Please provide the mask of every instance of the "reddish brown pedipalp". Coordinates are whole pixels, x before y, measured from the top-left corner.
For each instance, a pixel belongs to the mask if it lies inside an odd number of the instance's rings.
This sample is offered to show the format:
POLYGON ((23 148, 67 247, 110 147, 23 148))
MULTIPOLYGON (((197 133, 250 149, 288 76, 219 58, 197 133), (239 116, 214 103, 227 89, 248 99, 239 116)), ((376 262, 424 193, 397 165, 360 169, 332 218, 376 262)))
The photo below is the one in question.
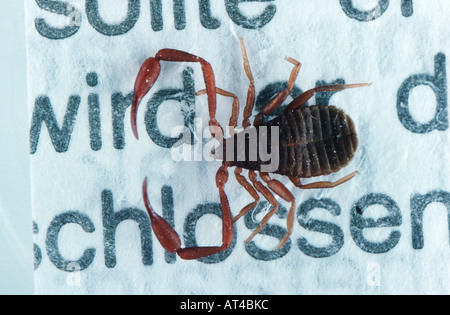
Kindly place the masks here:
MULTIPOLYGON (((171 49, 163 49, 158 52, 154 58, 148 58, 141 67, 135 82, 134 95, 131 112, 131 123, 133 132, 136 138, 138 138, 137 123, 137 115, 138 107, 143 98, 149 91, 158 78, 161 68, 160 61, 185 62, 200 62, 204 76, 210 116, 209 124, 212 135, 223 142, 223 129, 217 121, 215 117, 216 107, 216 92, 214 74, 210 64, 202 58, 193 55, 182 51, 171 49)), ((233 231, 231 213, 225 192, 224 187, 228 179, 227 165, 223 164, 219 169, 216 176, 216 184, 219 190, 222 208, 223 236, 223 243, 221 246, 181 248, 181 241, 178 235, 168 223, 154 211, 150 204, 147 193, 147 179, 144 180, 142 191, 145 205, 151 220, 152 227, 156 236, 163 247, 169 252, 176 252, 182 259, 195 259, 211 255, 222 251, 230 246, 233 236, 233 231)))
POLYGON ((208 104, 210 116, 209 126, 211 127, 211 132, 220 142, 223 138, 223 129, 217 121, 215 117, 216 107, 216 98, 214 73, 210 64, 202 58, 185 52, 173 49, 162 49, 157 53, 155 57, 149 58, 144 62, 139 71, 135 81, 134 94, 131 111, 131 123, 134 135, 138 139, 137 122, 137 113, 138 107, 142 99, 149 91, 159 76, 161 68, 160 61, 183 62, 196 62, 200 63, 202 68, 208 100, 208 104))

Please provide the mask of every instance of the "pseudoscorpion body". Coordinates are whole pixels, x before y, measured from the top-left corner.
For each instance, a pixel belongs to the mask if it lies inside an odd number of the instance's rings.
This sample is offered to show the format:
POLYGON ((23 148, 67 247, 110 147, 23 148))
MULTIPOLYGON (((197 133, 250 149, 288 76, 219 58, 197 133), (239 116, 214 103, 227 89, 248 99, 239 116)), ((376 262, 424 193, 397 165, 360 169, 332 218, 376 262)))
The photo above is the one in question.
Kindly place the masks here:
POLYGON ((250 82, 248 89, 246 105, 243 114, 243 123, 244 131, 235 132, 239 113, 239 102, 235 95, 215 86, 214 73, 210 64, 202 58, 182 51, 171 49, 162 49, 153 57, 147 59, 142 65, 135 82, 134 96, 131 113, 131 124, 134 135, 138 138, 137 125, 137 110, 139 104, 158 78, 161 69, 160 61, 183 62, 196 62, 201 65, 206 88, 198 92, 197 96, 207 94, 211 134, 222 143, 223 154, 222 163, 216 175, 216 185, 219 190, 222 212, 222 244, 218 246, 194 247, 182 248, 180 238, 172 226, 154 211, 150 203, 147 192, 147 177, 144 181, 142 188, 144 202, 150 217, 153 230, 161 245, 169 252, 176 252, 182 259, 195 259, 218 253, 228 248, 233 240, 233 223, 258 204, 262 195, 272 206, 271 210, 265 215, 260 224, 244 242, 247 243, 257 235, 279 208, 275 195, 291 204, 287 219, 287 232, 276 248, 281 248, 288 240, 293 230, 295 209, 295 199, 291 192, 279 181, 270 177, 271 173, 287 176, 298 187, 303 189, 335 187, 353 178, 357 172, 352 173, 334 182, 324 181, 302 184, 300 179, 326 175, 338 171, 347 165, 354 155, 358 145, 357 135, 352 119, 340 109, 334 106, 303 106, 317 92, 335 91, 366 86, 371 84, 343 84, 320 86, 306 91, 287 105, 282 115, 264 123, 264 117, 271 115, 286 100, 294 86, 294 82, 301 67, 301 63, 291 58, 285 59, 294 65, 287 88, 279 93, 266 104, 256 116, 252 127, 249 120, 252 114, 255 101, 255 90, 254 81, 243 40, 241 38, 241 51, 243 56, 245 72, 250 82), (237 181, 250 195, 255 200, 243 208, 236 216, 232 217, 229 204, 224 187, 228 180, 228 167, 235 167, 234 175, 237 181), (239 144, 238 137, 247 132, 254 127, 259 138, 261 129, 266 130, 267 144, 257 139, 256 151, 262 151, 260 145, 264 144, 269 151, 277 153, 278 161, 277 168, 266 172, 265 167, 269 162, 260 158, 261 154, 256 154, 257 158, 252 160, 249 143, 239 144), (224 140, 222 128, 216 119, 216 95, 233 98, 232 113, 229 123, 233 136, 224 140), (278 139, 272 144, 272 127, 277 127, 278 139), (244 169, 248 171, 248 178, 241 174, 244 169), (231 148, 234 153, 228 154, 231 148), (242 158, 237 158, 240 153, 242 158))

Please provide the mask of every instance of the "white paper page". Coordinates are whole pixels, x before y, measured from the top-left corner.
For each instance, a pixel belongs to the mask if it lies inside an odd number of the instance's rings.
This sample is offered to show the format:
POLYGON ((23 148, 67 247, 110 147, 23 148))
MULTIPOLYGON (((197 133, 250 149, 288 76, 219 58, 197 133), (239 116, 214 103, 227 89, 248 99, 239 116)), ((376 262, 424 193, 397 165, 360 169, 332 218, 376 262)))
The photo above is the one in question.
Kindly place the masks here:
MULTIPOLYGON (((31 170, 35 252, 35 287, 37 293, 89 294, 100 293, 131 294, 341 294, 450 293, 450 273, 447 262, 450 257, 449 232, 450 192, 447 60, 450 44, 448 21, 450 2, 437 0, 393 1, 308 0, 246 1, 79 1, 55 2, 26 0, 31 170), (130 123, 130 108, 134 83, 140 64, 163 48, 177 49, 200 56, 212 64, 217 86, 238 96, 241 103, 240 126, 249 83, 243 68, 239 37, 245 41, 256 90, 256 106, 251 119, 288 80, 293 66, 283 59, 290 56, 303 64, 288 102, 302 91, 324 84, 372 82, 372 86, 333 93, 318 93, 307 105, 336 105, 353 118, 360 144, 352 163, 335 174, 302 180, 306 183, 329 180, 333 182, 355 171, 360 172, 354 179, 333 189, 303 190, 296 188, 287 177, 272 175, 292 192, 296 200, 294 232, 281 250, 273 250, 286 230, 286 210, 291 205, 277 196, 281 209, 246 247, 244 242, 270 207, 264 202, 234 225, 235 240, 226 252, 197 261, 186 261, 165 252, 152 232, 140 188, 145 177, 149 179, 149 198, 156 212, 170 219, 185 246, 221 244, 220 200, 214 177, 221 161, 205 161, 207 139, 195 138, 201 161, 175 161, 173 157, 174 127, 202 122, 198 132, 208 127, 208 105, 206 97, 193 95, 205 87, 200 64, 161 62, 162 70, 157 82, 142 102, 138 114, 139 141, 134 138, 130 123)), ((226 191, 233 216, 254 199, 239 185, 230 167, 226 191)), ((216 119, 225 127, 231 114, 231 99, 218 96, 216 119)))

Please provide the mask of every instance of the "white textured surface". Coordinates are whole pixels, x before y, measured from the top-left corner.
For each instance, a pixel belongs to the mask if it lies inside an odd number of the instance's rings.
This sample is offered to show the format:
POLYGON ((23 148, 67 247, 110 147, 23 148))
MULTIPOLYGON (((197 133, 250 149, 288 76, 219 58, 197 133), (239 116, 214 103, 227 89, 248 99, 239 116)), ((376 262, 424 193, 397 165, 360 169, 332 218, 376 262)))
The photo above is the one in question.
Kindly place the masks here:
POLYGON ((28 143, 28 123, 26 67, 24 8, 24 1, 6 0, 0 4, 0 40, 2 44, 0 50, 0 93, 1 97, 0 114, 0 166, 1 170, 0 183, 0 294, 28 294, 33 293, 33 277, 31 208, 28 143))
MULTIPOLYGON (((36 153, 31 156, 33 219, 40 227, 34 241, 42 250, 42 260, 35 274, 36 293, 269 293, 301 294, 328 293, 450 293, 450 275, 447 262, 450 257, 449 236, 446 209, 443 203, 434 203, 427 208, 423 222, 425 245, 423 249, 412 249, 411 198, 416 193, 424 195, 432 191, 450 191, 449 148, 449 129, 420 134, 407 130, 397 116, 397 93, 403 82, 411 75, 425 73, 434 75, 434 60, 438 53, 449 54, 448 16, 450 3, 436 0, 414 1, 414 14, 410 17, 402 16, 398 1, 393 1, 381 17, 371 22, 359 22, 345 14, 339 1, 273 1, 277 11, 273 19, 260 30, 243 29, 230 19, 223 3, 214 2, 212 12, 222 23, 216 30, 207 30, 199 22, 198 5, 186 4, 186 29, 174 30, 171 6, 164 7, 164 30, 151 30, 148 1, 142 1, 139 19, 131 31, 121 36, 104 36, 89 25, 83 3, 76 6, 82 13, 81 27, 75 35, 62 40, 44 39, 36 30, 34 20, 42 17, 51 24, 61 26, 68 20, 40 9, 34 1, 27 0, 27 17, 29 110, 33 112, 36 99, 42 95, 48 95, 60 127, 71 95, 79 95, 81 100, 69 149, 62 153, 55 152, 46 127, 42 127, 36 153), (219 198, 213 181, 219 162, 173 162, 169 150, 155 145, 145 132, 143 104, 138 116, 140 141, 132 137, 128 111, 125 120, 125 146, 120 151, 113 146, 111 94, 120 92, 126 95, 132 91, 135 77, 141 63, 162 48, 176 48, 201 56, 211 63, 215 71, 217 86, 237 94, 244 105, 248 82, 243 70, 238 37, 245 39, 258 94, 267 84, 288 79, 292 66, 283 59, 286 55, 304 63, 296 83, 303 91, 315 85, 317 80, 332 81, 342 77, 347 83, 373 82, 372 87, 341 92, 332 97, 331 103, 344 109, 354 120, 359 132, 360 148, 354 161, 342 171, 329 177, 334 180, 357 169, 361 173, 354 180, 332 190, 304 191, 296 189, 285 179, 280 179, 294 192, 298 205, 311 198, 330 198, 341 206, 341 214, 335 217, 317 208, 309 218, 333 222, 344 233, 344 243, 337 253, 327 258, 313 258, 304 254, 297 245, 297 238, 306 237, 311 244, 320 247, 329 246, 330 238, 316 232, 306 231, 296 222, 290 251, 283 257, 272 261, 255 260, 245 250, 243 241, 251 232, 241 221, 236 224, 237 242, 232 253, 224 262, 213 264, 177 260, 174 264, 166 264, 162 248, 153 237, 153 262, 149 267, 142 264, 138 225, 129 221, 120 224, 116 232, 117 264, 113 269, 105 266, 101 192, 112 191, 115 211, 129 207, 143 209, 140 186, 145 175, 150 177, 150 200, 157 211, 161 212, 161 187, 169 184, 174 190, 175 225, 181 236, 187 212, 203 202, 218 202, 219 198), (386 253, 368 253, 357 246, 350 232, 351 207, 367 194, 382 194, 395 201, 402 214, 402 225, 362 232, 368 241, 383 242, 392 230, 400 231, 401 237, 397 245, 386 253), (96 230, 86 234, 79 225, 65 225, 57 238, 60 254, 67 260, 77 260, 89 246, 96 249, 94 260, 86 270, 73 274, 57 269, 48 256, 47 232, 55 216, 74 210, 88 216, 96 230), (95 152, 89 146, 88 93, 98 93, 101 107, 102 148, 95 152), (92 70, 99 75, 99 85, 93 88, 87 86, 85 76, 92 70)), ((417 87, 410 96, 410 112, 421 123, 434 117, 436 98, 429 88, 417 87)), ((187 65, 164 63, 160 78, 151 93, 164 88, 182 88, 181 73, 187 65)), ((220 221, 209 215, 200 221, 197 235, 199 242, 220 242, 220 221)), ((125 1, 98 1, 101 14, 107 23, 118 23, 126 14, 125 1)), ((231 175, 226 189, 234 215, 251 200, 231 175)), ((158 115, 158 123, 163 133, 184 122, 181 115, 172 113, 178 106, 174 101, 170 111, 163 105, 158 115)), ((249 3, 240 5, 244 14, 257 16, 269 3, 249 3)), ((225 125, 230 113, 228 101, 219 97, 218 120, 225 125)), ((388 214, 384 207, 375 204, 364 212, 364 218, 381 218, 388 214)), ((268 249, 275 245, 273 237, 259 236, 254 240, 258 246, 268 249)), ((196 99, 198 117, 207 117, 206 100, 200 97, 196 99)), ((200 66, 193 65, 196 91, 203 87, 200 66)), ((360 10, 373 8, 375 1, 363 5, 353 1, 360 10)), ((284 227, 284 221, 274 217, 273 223, 284 227)))

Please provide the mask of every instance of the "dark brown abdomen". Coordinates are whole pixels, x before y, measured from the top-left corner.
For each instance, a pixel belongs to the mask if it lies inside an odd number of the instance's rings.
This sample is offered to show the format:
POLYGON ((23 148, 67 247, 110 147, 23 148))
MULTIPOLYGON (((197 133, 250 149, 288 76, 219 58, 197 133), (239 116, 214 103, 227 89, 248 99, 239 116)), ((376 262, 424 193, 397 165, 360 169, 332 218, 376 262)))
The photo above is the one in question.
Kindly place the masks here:
POLYGON ((268 126, 279 126, 279 165, 278 169, 275 173, 293 177, 300 177, 304 178, 329 174, 337 171, 346 166, 353 157, 358 145, 357 137, 352 119, 340 109, 334 106, 326 106, 316 105, 314 106, 304 106, 294 111, 288 112, 264 124, 268 126))

